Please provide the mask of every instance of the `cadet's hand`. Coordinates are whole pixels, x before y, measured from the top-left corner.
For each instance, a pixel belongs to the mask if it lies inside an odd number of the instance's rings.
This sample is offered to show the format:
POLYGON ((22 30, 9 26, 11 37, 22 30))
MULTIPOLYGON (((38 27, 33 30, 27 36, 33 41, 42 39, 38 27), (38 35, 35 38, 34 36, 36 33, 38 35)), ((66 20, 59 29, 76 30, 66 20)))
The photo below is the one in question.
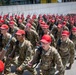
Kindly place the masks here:
POLYGON ((15 70, 20 71, 22 71, 22 69, 23 68, 19 67, 15 70))
POLYGON ((12 58, 10 57, 7 58, 10 60, 12 60, 12 58))
POLYGON ((28 67, 31 68, 32 68, 32 66, 31 62, 28 62, 28 67))

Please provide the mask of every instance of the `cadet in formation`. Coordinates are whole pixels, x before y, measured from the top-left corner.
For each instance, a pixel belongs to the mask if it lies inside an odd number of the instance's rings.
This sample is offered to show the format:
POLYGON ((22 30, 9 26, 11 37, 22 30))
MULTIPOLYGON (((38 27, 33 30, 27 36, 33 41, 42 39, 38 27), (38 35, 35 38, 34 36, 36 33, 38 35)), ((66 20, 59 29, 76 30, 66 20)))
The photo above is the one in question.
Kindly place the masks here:
POLYGON ((58 41, 57 44, 57 49, 62 59, 63 64, 65 69, 66 69, 66 64, 69 63, 70 63, 70 68, 74 62, 74 56, 75 52, 74 54, 75 47, 74 44, 69 38, 69 31, 65 30, 63 32, 62 30, 61 37, 58 41))
MULTIPOLYGON (((10 60, 11 58, 11 64, 13 64, 16 68, 15 74, 18 75, 22 75, 25 68, 27 71, 27 68, 30 72, 31 70, 32 75, 35 75, 33 73, 33 69, 28 68, 27 63, 28 65, 28 61, 30 61, 31 57, 31 52, 32 50, 30 41, 25 40, 25 31, 23 30, 19 30, 16 32, 17 40, 15 46, 15 48, 12 52, 9 57, 10 60)), ((10 75, 10 74, 9 73, 9 75, 10 75)))
POLYGON ((44 35, 43 35, 41 40, 39 41, 41 41, 41 45, 36 51, 36 53, 31 61, 30 60, 28 64, 29 68, 32 68, 33 65, 39 62, 40 62, 40 75, 55 75, 55 68, 54 67, 56 66, 59 72, 58 71, 58 75, 64 75, 64 69, 61 58, 59 54, 55 48, 50 46, 50 45, 52 41, 51 37, 49 37, 51 36, 46 34, 44 35), (55 66, 55 64, 56 64, 56 65, 55 66))

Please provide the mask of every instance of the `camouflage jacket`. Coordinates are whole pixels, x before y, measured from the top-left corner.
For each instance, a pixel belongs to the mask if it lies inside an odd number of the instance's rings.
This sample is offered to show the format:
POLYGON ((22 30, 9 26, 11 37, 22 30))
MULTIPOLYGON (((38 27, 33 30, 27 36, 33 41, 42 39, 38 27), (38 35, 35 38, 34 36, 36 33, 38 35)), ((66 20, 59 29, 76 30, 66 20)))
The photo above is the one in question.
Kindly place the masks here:
POLYGON ((40 46, 37 50, 35 55, 34 56, 32 62, 31 60, 31 64, 36 64, 41 58, 40 67, 42 70, 46 70, 46 71, 50 70, 55 67, 55 64, 57 64, 57 69, 58 69, 60 74, 63 74, 64 70, 64 69, 61 58, 59 54, 55 48, 50 46, 50 47, 48 51, 44 51, 42 47, 40 49, 40 46), (42 50, 42 51, 41 52, 41 50, 42 50))
POLYGON ((18 56, 18 66, 22 68, 23 69, 24 69, 28 62, 31 58, 31 50, 32 52, 31 43, 30 42, 24 39, 24 40, 21 44, 18 40, 16 43, 16 45, 14 51, 12 52, 10 56, 12 57, 13 55, 13 59, 14 58, 18 56))
MULTIPOLYGON (((9 47, 7 51, 6 56, 8 56, 10 54, 14 47, 16 41, 17 40, 13 37, 9 45, 9 47)), ((5 48, 5 47, 10 39, 11 38, 11 34, 7 33, 7 36, 6 37, 2 36, 2 49, 5 48)))
POLYGON ((66 41, 63 41, 60 39, 61 40, 57 42, 57 49, 59 53, 61 56, 61 58, 66 58, 66 55, 68 58, 69 56, 72 63, 74 61, 74 57, 75 53, 74 54, 75 48, 75 46, 73 42, 68 38, 66 41))
POLYGON ((27 39, 28 40, 32 43, 33 47, 35 47, 37 42, 39 41, 39 37, 36 31, 35 31, 31 29, 29 32, 26 32, 26 35, 25 35, 27 39))

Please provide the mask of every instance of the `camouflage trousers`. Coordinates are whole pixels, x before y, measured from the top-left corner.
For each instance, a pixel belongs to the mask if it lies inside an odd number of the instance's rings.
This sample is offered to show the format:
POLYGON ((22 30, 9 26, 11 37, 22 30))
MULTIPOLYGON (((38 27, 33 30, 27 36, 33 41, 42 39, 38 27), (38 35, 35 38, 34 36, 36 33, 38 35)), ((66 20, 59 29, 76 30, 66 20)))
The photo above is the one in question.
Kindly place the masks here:
POLYGON ((66 69, 66 66, 69 62, 70 56, 64 56, 66 57, 62 58, 62 62, 64 66, 64 69, 66 69))
POLYGON ((55 75, 55 69, 53 68, 49 70, 42 70, 44 69, 40 70, 40 75, 55 75))
MULTIPOLYGON (((24 70, 28 70, 32 75, 36 75, 34 71, 34 68, 30 68, 28 66, 24 67, 25 68, 21 71, 16 71, 18 70, 15 71, 16 75, 22 75, 24 71, 24 70)), ((13 64, 16 68, 20 66, 21 64, 22 63, 18 61, 18 57, 15 59, 14 59, 12 63, 13 63, 13 64)))
POLYGON ((11 65, 11 60, 5 57, 4 59, 5 65, 4 74, 7 74, 11 72, 11 67, 10 69, 11 65))
MULTIPOLYGON (((45 70, 42 68, 41 67, 40 63, 36 66, 36 71, 34 72, 38 75, 55 75, 56 69, 56 67, 51 67, 50 69, 46 70, 45 70)), ((44 67, 44 66, 43 65, 43 67, 44 67)))
POLYGON ((18 75, 23 75, 24 70, 28 70, 32 75, 36 75, 33 68, 30 68, 26 66, 22 71, 18 71, 16 70, 20 65, 18 61, 18 57, 16 58, 15 59, 11 61, 7 60, 7 64, 5 66, 5 74, 8 75, 15 75, 13 74, 18 75), (12 70, 11 68, 13 65, 14 69, 12 70), (15 74, 12 73, 13 71, 14 73, 15 74))

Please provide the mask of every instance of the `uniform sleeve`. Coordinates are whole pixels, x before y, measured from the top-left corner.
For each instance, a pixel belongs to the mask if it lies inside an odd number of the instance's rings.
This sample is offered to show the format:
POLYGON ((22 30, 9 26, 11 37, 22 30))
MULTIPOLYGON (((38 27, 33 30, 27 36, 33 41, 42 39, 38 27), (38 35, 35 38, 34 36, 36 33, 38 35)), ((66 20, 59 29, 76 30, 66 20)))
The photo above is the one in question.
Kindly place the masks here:
POLYGON ((54 37, 51 33, 50 36, 52 37, 52 41, 51 45, 55 47, 56 47, 56 42, 54 37))
POLYGON ((39 50, 36 50, 35 56, 34 54, 32 61, 31 62, 32 67, 34 64, 40 63, 39 62, 41 57, 40 54, 39 50))
POLYGON ((70 45, 69 47, 70 51, 70 58, 69 62, 72 64, 74 62, 75 50, 75 46, 73 42, 69 43, 70 45))
POLYGON ((34 33, 36 43, 38 43, 39 39, 39 36, 37 32, 35 30, 34 33))
POLYGON ((30 42, 28 42, 27 47, 27 49, 25 53, 25 58, 24 62, 19 66, 23 69, 26 68, 26 67, 28 63, 29 60, 30 62, 32 54, 31 52, 32 50, 30 42))
POLYGON ((13 37, 10 43, 9 49, 8 50, 6 54, 7 55, 11 53, 15 46, 16 39, 13 37))
POLYGON ((61 58, 58 52, 57 51, 56 49, 54 52, 54 58, 55 62, 57 65, 57 70, 59 71, 59 75, 64 75, 64 69, 61 58))

